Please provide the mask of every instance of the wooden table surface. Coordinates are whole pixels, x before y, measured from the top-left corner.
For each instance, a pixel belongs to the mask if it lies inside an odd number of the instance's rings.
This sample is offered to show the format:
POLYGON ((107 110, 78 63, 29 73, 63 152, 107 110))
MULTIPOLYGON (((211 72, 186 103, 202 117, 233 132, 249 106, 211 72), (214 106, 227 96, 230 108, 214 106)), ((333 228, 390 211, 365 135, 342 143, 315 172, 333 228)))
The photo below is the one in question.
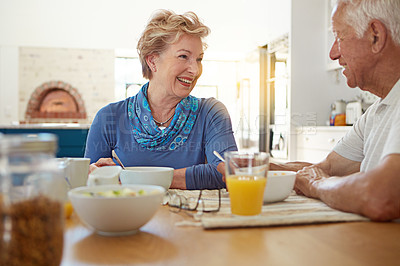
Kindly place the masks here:
POLYGON ((97 235, 82 225, 75 214, 66 223, 62 265, 208 265, 325 265, 386 265, 400 265, 400 223, 357 222, 256 228, 222 229, 205 230, 201 227, 191 226, 176 226, 176 222, 192 219, 185 213, 178 214, 170 212, 167 206, 161 206, 151 221, 141 228, 139 233, 130 236, 114 237, 108 237, 97 235))

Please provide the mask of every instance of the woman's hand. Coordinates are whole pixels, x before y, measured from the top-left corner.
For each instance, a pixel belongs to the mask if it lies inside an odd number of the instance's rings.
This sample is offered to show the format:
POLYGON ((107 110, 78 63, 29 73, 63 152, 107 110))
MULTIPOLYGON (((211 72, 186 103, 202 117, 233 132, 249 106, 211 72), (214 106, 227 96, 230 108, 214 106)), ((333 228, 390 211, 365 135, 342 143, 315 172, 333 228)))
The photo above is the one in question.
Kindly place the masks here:
POLYGON ((222 174, 222 178, 223 182, 227 183, 226 182, 225 173, 225 164, 226 163, 222 162, 218 164, 217 167, 217 171, 221 173, 222 174))
POLYGON ((101 158, 95 163, 90 164, 89 169, 89 174, 94 170, 100 167, 107 166, 112 166, 116 165, 113 160, 112 158, 101 158))

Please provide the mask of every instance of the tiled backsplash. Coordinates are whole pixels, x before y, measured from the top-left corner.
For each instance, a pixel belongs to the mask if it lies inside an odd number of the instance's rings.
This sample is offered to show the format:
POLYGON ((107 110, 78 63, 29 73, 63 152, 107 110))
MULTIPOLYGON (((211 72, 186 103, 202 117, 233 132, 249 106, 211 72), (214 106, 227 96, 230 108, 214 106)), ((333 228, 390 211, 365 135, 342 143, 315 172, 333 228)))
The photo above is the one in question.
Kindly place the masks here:
MULTIPOLYGON (((90 123, 99 109, 109 103, 114 101, 114 50, 84 49, 45 48, 25 47, 19 48, 19 121, 25 121, 25 114, 30 97, 36 88, 47 82, 56 80, 66 82, 75 88, 82 97, 87 113, 87 121, 80 121, 90 123)), ((69 122, 64 120, 62 122, 69 122)))

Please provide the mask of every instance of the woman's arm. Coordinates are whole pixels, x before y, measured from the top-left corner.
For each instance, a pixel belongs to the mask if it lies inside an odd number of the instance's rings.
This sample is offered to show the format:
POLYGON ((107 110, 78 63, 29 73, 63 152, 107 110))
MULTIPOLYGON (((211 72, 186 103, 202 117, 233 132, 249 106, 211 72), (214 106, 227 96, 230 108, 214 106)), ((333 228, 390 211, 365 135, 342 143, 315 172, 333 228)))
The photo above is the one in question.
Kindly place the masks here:
POLYGON ((185 179, 186 172, 186 168, 181 168, 183 169, 175 169, 174 171, 172 183, 171 182, 170 188, 175 189, 186 189, 186 177, 185 179))
POLYGON ((116 137, 110 133, 115 132, 114 127, 115 126, 113 113, 111 110, 111 104, 99 110, 94 119, 91 125, 87 138, 84 158, 91 158, 91 163, 89 169, 89 174, 95 169, 99 167, 115 165, 115 163, 111 157, 111 153, 114 148, 114 143, 116 142, 112 140, 116 137))
POLYGON ((204 112, 206 113, 202 120, 195 122, 203 124, 203 132, 195 132, 200 136, 204 136, 201 139, 205 154, 207 161, 206 163, 192 166, 186 169, 186 185, 187 189, 210 189, 225 188, 226 186, 221 173, 221 167, 217 167, 221 164, 221 160, 216 157, 213 153, 214 150, 218 152, 222 155, 228 151, 236 151, 237 149, 236 143, 233 134, 230 117, 224 105, 220 102, 214 99, 206 99, 206 104, 204 112))
POLYGON ((84 158, 90 158, 92 163, 97 162, 101 158, 112 158, 111 153, 114 148, 115 142, 115 125, 115 112, 114 115, 111 109, 111 104, 99 110, 94 119, 89 130, 86 143, 85 153, 84 158))

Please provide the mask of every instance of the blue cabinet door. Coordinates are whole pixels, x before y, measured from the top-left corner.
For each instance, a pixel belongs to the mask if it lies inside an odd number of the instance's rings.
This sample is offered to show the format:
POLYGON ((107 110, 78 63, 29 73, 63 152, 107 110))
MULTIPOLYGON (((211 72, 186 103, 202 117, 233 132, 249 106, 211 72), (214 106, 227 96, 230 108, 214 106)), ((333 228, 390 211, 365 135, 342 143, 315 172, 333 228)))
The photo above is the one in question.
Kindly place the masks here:
POLYGON ((12 129, 8 128, 1 128, 0 132, 4 134, 27 134, 48 133, 52 133, 58 136, 58 150, 56 156, 59 157, 83 157, 85 149, 87 135, 89 129, 51 129, 23 128, 19 129, 13 128, 12 129))

